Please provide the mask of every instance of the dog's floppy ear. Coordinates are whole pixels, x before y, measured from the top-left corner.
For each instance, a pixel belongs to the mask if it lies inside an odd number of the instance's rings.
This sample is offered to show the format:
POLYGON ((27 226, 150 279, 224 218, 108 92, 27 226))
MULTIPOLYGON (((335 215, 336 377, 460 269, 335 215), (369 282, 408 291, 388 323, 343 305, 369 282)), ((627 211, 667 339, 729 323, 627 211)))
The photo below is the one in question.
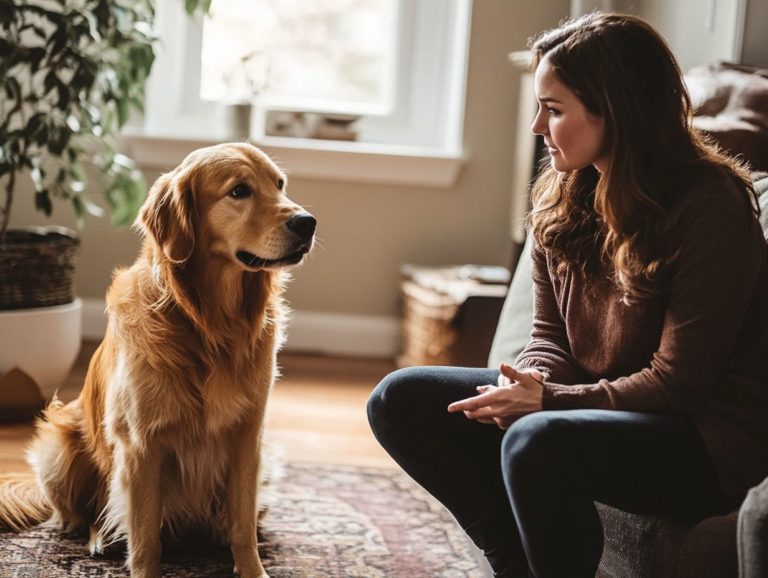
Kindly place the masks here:
POLYGON ((157 179, 149 191, 148 196, 138 215, 137 225, 145 234, 151 237, 169 260, 177 264, 185 263, 191 256, 195 245, 194 226, 195 218, 191 179, 188 170, 180 173, 176 171, 162 175, 157 179))

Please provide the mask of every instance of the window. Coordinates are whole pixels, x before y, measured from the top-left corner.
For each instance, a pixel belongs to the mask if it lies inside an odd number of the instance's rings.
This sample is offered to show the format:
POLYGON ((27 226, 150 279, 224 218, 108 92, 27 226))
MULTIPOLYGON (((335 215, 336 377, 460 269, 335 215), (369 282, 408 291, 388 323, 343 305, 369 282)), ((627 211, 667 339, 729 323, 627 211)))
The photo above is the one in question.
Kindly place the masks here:
POLYGON ((204 100, 224 102, 250 102, 256 97, 266 106, 291 107, 295 109, 365 114, 385 114, 391 111, 394 82, 394 62, 398 0, 325 0, 321 2, 300 2, 296 0, 213 0, 210 16, 203 23, 202 44, 201 95, 204 100))
MULTIPOLYGON (((233 138, 226 132, 228 107, 224 101, 237 101, 236 83, 248 88, 249 77, 265 93, 258 99, 261 109, 362 114, 355 126, 358 136, 356 142, 264 136, 263 114, 254 115, 250 139, 298 177, 414 186, 449 187, 455 183, 464 160, 462 148, 464 103, 471 0, 216 0, 223 5, 248 5, 248 11, 227 8, 227 13, 250 20, 250 12, 270 22, 261 5, 291 6, 295 13, 287 16, 308 22, 323 16, 337 46, 334 58, 325 54, 302 60, 301 53, 324 44, 301 29, 297 41, 284 43, 293 47, 279 58, 274 52, 281 39, 271 45, 269 62, 260 59, 266 44, 250 44, 244 53, 207 46, 218 33, 187 17, 181 0, 157 0, 157 27, 161 41, 153 71, 148 83, 144 118, 125 132, 125 149, 144 168, 167 170, 175 165, 193 148, 233 138), (309 65, 320 68, 343 62, 343 70, 322 73, 325 83, 263 75, 261 71, 274 68, 278 58, 295 61, 281 66, 281 74, 309 65), (245 55, 250 75, 238 81, 231 77, 232 62, 238 62, 245 55), (333 21, 333 14, 342 14, 350 19, 333 21), (222 94, 225 81, 235 82, 222 94), (370 31, 375 18, 375 33, 370 31)), ((300 27, 305 25, 297 21, 275 26, 300 27)))
MULTIPOLYGON (((362 40, 354 32, 369 34, 371 14, 385 14, 375 35, 370 38, 371 50, 356 53, 362 60, 355 82, 346 82, 345 96, 334 95, 338 102, 348 99, 347 108, 336 106, 335 112, 368 112, 359 124, 360 140, 369 143, 426 147, 452 153, 460 153, 471 0, 325 0, 321 2, 303 2, 299 0, 221 0, 220 5, 232 4, 225 13, 229 16, 240 13, 243 21, 278 18, 281 10, 291 9, 307 18, 303 23, 286 18, 286 22, 276 24, 277 29, 303 26, 313 18, 331 18, 350 4, 360 5, 353 17, 327 26, 360 28, 347 34, 347 43, 339 50, 350 58, 362 40), (359 88, 367 83, 375 86, 366 92, 359 88), (391 35, 386 32, 388 21, 393 22, 391 35), (264 6, 273 5, 272 12, 254 6, 264 6)), ((157 24, 162 44, 148 86, 145 128, 148 134, 195 138, 222 138, 224 104, 202 98, 216 96, 216 81, 202 85, 204 52, 203 25, 188 19, 179 0, 158 0, 157 24)), ((328 100, 329 88, 326 83, 317 94, 309 95, 306 86, 317 86, 317 82, 301 83, 284 78, 279 85, 286 92, 269 97, 270 104, 277 105, 282 95, 285 109, 301 100, 328 100)), ((270 68, 276 68, 279 59, 294 60, 311 44, 312 39, 300 39, 305 45, 294 43, 291 52, 271 56, 270 68)), ((353 73, 349 70, 340 72, 330 78, 342 78, 353 73)), ((319 66, 328 66, 332 59, 325 57, 319 66)), ((228 65, 221 64, 219 77, 228 65)), ((293 64, 285 70, 299 70, 293 64)))

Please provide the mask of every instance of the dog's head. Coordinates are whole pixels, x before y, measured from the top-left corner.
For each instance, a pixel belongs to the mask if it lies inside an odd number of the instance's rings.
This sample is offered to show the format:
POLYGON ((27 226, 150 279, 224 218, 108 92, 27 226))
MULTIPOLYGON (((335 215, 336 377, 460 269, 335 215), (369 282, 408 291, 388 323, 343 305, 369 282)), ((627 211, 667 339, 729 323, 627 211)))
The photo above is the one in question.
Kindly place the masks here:
POLYGON ((200 149, 193 152, 172 172, 162 175, 152 187, 139 215, 137 223, 140 229, 157 244, 165 258, 176 264, 184 264, 195 255, 205 259, 219 258, 247 271, 271 269, 299 263, 313 246, 316 218, 287 198, 286 191, 286 176, 269 157, 254 146, 244 143, 228 143, 200 149))

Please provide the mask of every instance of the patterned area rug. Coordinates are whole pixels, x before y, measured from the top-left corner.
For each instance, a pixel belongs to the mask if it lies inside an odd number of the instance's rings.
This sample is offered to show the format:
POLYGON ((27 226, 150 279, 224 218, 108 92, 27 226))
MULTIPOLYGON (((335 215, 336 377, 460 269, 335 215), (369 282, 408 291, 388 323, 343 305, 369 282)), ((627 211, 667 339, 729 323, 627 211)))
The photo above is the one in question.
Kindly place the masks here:
MULTIPOLYGON (((485 578, 477 553, 447 511, 403 473, 384 469, 312 464, 286 464, 281 479, 276 483, 274 500, 260 530, 260 551, 266 568, 272 578, 434 578, 485 578)), ((129 574, 122 566, 122 554, 105 558, 89 558, 85 537, 63 534, 49 524, 21 534, 0 533, 0 578, 128 578, 129 574)), ((227 549, 168 554, 163 557, 163 578, 220 578, 233 576, 231 556, 227 549)))

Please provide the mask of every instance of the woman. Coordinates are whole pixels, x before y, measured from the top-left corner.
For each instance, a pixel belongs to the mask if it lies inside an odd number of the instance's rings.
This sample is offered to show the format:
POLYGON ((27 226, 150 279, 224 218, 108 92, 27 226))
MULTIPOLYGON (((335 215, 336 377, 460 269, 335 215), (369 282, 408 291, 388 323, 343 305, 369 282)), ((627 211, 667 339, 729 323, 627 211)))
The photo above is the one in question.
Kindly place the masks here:
POLYGON ((414 478, 445 505, 487 557, 497 576, 594 577, 602 554, 602 531, 594 500, 628 511, 696 520, 735 508, 750 487, 768 475, 768 251, 758 223, 756 197, 744 169, 708 144, 691 126, 691 105, 675 59, 661 37, 643 21, 629 16, 593 13, 541 34, 532 44, 538 112, 531 130, 544 138, 551 162, 535 182, 530 223, 534 240, 535 317, 530 342, 513 364, 502 364, 499 370, 436 367, 410 368, 390 374, 376 387, 367 408, 374 435, 393 457, 414 478))

